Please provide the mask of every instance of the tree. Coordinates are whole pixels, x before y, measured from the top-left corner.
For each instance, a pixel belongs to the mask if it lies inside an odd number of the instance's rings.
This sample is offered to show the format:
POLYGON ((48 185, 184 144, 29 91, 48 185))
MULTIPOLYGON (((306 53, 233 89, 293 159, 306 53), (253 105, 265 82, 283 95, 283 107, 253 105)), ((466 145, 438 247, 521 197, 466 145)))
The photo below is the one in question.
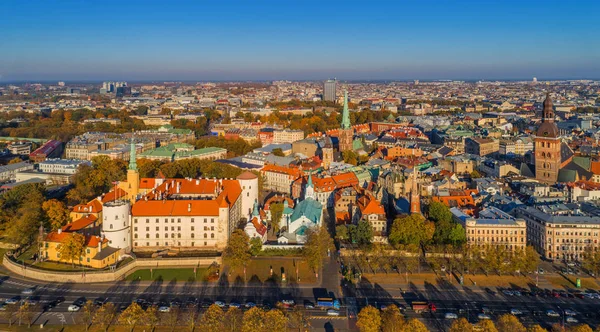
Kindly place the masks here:
POLYGON ((306 232, 306 241, 302 252, 310 267, 316 272, 320 269, 322 263, 328 252, 335 249, 333 241, 324 225, 319 228, 313 227, 308 228, 306 232))
POLYGON ((479 331, 486 332, 499 332, 492 321, 487 319, 485 320, 481 320, 481 321, 477 323, 477 328, 478 326, 479 331))
POLYGON ((16 164, 24 161, 21 158, 17 157, 13 159, 12 159, 8 162, 9 166, 11 164, 16 164))
POLYGON ((469 323, 467 319, 463 317, 459 318, 459 319, 454 321, 451 326, 449 332, 472 332, 473 330, 473 324, 469 323))
POLYGON ((7 208, 7 211, 2 210, 0 213, 4 216, 3 221, 8 222, 6 236, 16 244, 27 245, 34 243, 41 223, 45 220, 42 208, 45 190, 38 186, 23 185, 25 186, 20 186, 15 189, 22 189, 14 194, 10 194, 13 190, 3 195, 3 208, 7 208), (7 195, 6 200, 4 200, 4 195, 7 195))
POLYGON ((547 332, 547 330, 541 327, 541 326, 537 324, 532 326, 531 326, 527 328, 527 332, 547 332))
POLYGON ((371 225, 368 221, 364 221, 364 220, 359 222, 353 235, 351 239, 353 243, 357 243, 359 245, 370 245, 373 238, 373 230, 371 225))
POLYGON ((272 150, 272 154, 275 156, 284 157, 285 155, 282 150, 281 148, 276 148, 272 150))
POLYGON ((20 326, 23 320, 28 326, 30 329, 36 315, 37 310, 36 306, 29 303, 30 302, 25 302, 25 303, 21 305, 16 313, 17 317, 19 320, 19 324, 20 326))
POLYGON ((143 319, 144 325, 150 326, 151 332, 153 332, 156 327, 159 323, 158 311, 157 307, 153 305, 154 306, 150 306, 146 309, 143 319))
POLYGON ((220 307, 213 303, 204 313, 200 319, 198 326, 199 331, 219 331, 223 329, 224 323, 224 315, 223 311, 220 307))
POLYGON ((228 246, 226 248, 223 253, 223 260, 233 269, 243 266, 247 263, 250 258, 250 254, 249 237, 243 230, 237 228, 231 235, 228 242, 228 246))
POLYGON ((287 311, 287 318, 289 323, 291 327, 297 329, 298 332, 308 332, 311 326, 310 323, 310 318, 303 307, 299 306, 295 306, 292 310, 287 311))
POLYGON ((230 332, 238 332, 241 328, 243 319, 243 315, 242 311, 238 308, 230 307, 225 314, 224 321, 224 327, 225 331, 230 332))
POLYGON ((564 326, 560 323, 554 323, 551 327, 551 332, 566 332, 566 330, 564 326))
POLYGON ((88 331, 90 326, 93 322, 93 319, 95 315, 96 308, 94 304, 91 300, 89 300, 83 305, 82 312, 82 319, 87 331, 88 331))
POLYGON ((0 316, 6 320, 7 322, 8 320, 8 326, 11 327, 13 322, 14 315, 19 311, 19 306, 15 304, 5 304, 3 308, 1 309, 5 309, 0 311, 0 316))
POLYGON ((382 320, 379 311, 375 308, 369 305, 365 307, 358 313, 357 326, 361 332, 377 332, 381 330, 382 320))
POLYGON ((454 225, 451 230, 448 237, 448 242, 453 245, 456 246, 466 243, 467 238, 466 237, 466 232, 462 225, 458 223, 454 223, 454 225))
POLYGON ((270 331, 279 332, 285 332, 286 330, 287 321, 285 316, 280 309, 272 309, 264 314, 264 326, 267 327, 270 331))
POLYGON ((405 330, 407 331, 416 332, 427 332, 429 331, 425 325, 422 322, 415 318, 413 318, 408 320, 405 326, 405 330))
POLYGON ((470 174, 470 177, 473 179, 481 178, 482 176, 477 170, 473 170, 470 174))
POLYGON ((451 223, 453 218, 449 208, 444 204, 440 202, 434 202, 429 203, 428 210, 428 214, 431 219, 436 222, 445 221, 451 223))
POLYGON ((355 152, 351 150, 345 150, 347 151, 342 151, 342 155, 344 162, 353 165, 357 165, 358 163, 358 158, 355 152))
POLYGON ((400 312, 399 308, 395 305, 392 304, 384 309, 381 313, 381 317, 382 329, 383 332, 403 332, 404 326, 406 323, 404 317, 400 312))
POLYGON ((169 311, 168 311, 164 317, 164 324, 171 327, 171 331, 174 331, 177 326, 178 325, 181 311, 179 306, 172 306, 169 311))
POLYGON ((252 256, 256 256, 261 252, 263 243, 262 244, 262 239, 258 237, 253 237, 250 241, 250 249, 249 249, 252 256))
POLYGON ((243 319, 241 331, 244 332, 251 332, 262 331, 266 329, 264 322, 265 313, 262 309, 257 307, 254 307, 247 311, 243 315, 243 319))
POLYGON ((590 251, 585 253, 584 252, 584 256, 582 264, 584 268, 593 273, 597 276, 600 272, 600 251, 590 251))
POLYGON ((65 204, 55 199, 51 199, 46 201, 42 204, 42 208, 46 214, 50 223, 51 229, 54 231, 58 229, 67 224, 70 220, 69 214, 69 210, 66 208, 65 204))
POLYGON ((71 261, 73 268, 74 266, 74 260, 78 259, 84 254, 85 246, 85 236, 78 233, 72 233, 66 237, 66 238, 61 244, 59 249, 58 249, 61 259, 71 261))
POLYGON ((284 204, 280 203, 274 203, 270 205, 270 207, 271 217, 269 221, 269 227, 274 235, 276 233, 279 231, 280 227, 281 217, 282 219, 284 208, 284 204))
POLYGON ((568 331, 571 332, 593 332, 592 328, 589 325, 585 324, 578 324, 580 325, 573 326, 568 328, 568 331))
POLYGON ((526 332, 526 328, 523 325, 518 318, 513 315, 509 314, 504 314, 497 319, 496 323, 496 327, 499 332, 526 332))
POLYGON ((134 302, 128 306, 120 315, 118 320, 120 324, 129 326, 131 332, 135 329, 135 327, 138 323, 142 322, 145 317, 145 311, 136 303, 134 302))
POLYGON ((412 244, 417 245, 425 243, 432 240, 435 229, 433 223, 425 220, 420 214, 412 214, 408 216, 397 218, 393 222, 389 237, 389 240, 392 245, 405 244, 412 244))
POLYGON ((107 332, 109 327, 113 321, 116 315, 116 309, 113 303, 107 302, 97 309, 94 315, 93 320, 93 324, 95 324, 102 328, 102 329, 107 332))
POLYGON ((348 230, 346 226, 347 225, 337 225, 335 229, 336 231, 336 236, 335 236, 338 241, 344 241, 349 239, 348 230))
POLYGON ((527 271, 537 271, 540 261, 540 256, 537 252, 533 246, 526 246, 524 255, 522 256, 523 262, 523 268, 527 271))

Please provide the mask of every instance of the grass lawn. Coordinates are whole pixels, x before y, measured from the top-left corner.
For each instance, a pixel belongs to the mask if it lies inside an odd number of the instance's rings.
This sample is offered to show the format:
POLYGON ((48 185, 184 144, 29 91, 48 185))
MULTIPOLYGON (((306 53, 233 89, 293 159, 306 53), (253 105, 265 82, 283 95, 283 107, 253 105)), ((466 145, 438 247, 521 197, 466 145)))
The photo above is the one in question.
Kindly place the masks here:
POLYGON ((194 274, 194 268, 177 268, 175 269, 152 269, 152 273, 150 269, 144 269, 138 270, 126 277, 126 280, 138 280, 152 281, 156 280, 171 281, 202 281, 207 280, 208 274, 208 268, 196 268, 196 274, 194 274))
MULTIPOLYGON (((568 280, 561 276, 546 276, 546 280, 558 288, 572 288, 572 289, 576 288, 576 277, 568 276, 568 280)), ((600 285, 599 285, 594 278, 581 278, 581 289, 600 289, 600 285)))
MULTIPOLYGON (((285 272, 286 282, 297 282, 297 276, 296 269, 298 269, 298 273, 300 277, 299 283, 312 283, 316 282, 316 277, 304 260, 300 258, 296 259, 279 259, 275 257, 267 259, 252 259, 246 268, 246 281, 257 282, 262 282, 273 281, 277 283, 281 282, 281 276, 285 272), (272 267, 273 275, 271 275, 271 269, 272 267)), ((231 284, 239 278, 244 281, 244 272, 243 268, 238 268, 232 272, 228 279, 231 284)))
POLYGON ((484 275, 465 275, 464 280, 464 284, 467 286, 472 286, 474 281, 479 287, 509 287, 516 286, 525 288, 529 288, 530 285, 535 285, 535 280, 527 276, 518 276, 504 275, 500 276, 492 274, 488 276, 484 275))

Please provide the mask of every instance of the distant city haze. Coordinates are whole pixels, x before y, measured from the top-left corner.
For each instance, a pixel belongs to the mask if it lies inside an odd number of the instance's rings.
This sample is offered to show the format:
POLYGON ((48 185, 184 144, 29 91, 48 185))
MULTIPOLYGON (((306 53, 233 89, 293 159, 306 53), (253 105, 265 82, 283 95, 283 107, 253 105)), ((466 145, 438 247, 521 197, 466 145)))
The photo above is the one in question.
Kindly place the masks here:
POLYGON ((598 21, 600 1, 499 1, 492 3, 473 1, 154 1, 6 1, 0 3, 0 82, 47 80, 199 80, 320 80, 334 77, 339 80, 482 79, 600 79, 600 25, 598 21))

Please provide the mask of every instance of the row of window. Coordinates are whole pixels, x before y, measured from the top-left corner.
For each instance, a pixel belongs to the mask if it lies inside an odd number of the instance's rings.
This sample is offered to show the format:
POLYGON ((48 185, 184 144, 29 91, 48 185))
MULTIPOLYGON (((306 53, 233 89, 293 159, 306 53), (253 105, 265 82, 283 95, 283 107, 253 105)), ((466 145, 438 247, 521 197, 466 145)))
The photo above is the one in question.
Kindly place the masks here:
MULTIPOLYGON (((216 218, 210 218, 210 223, 214 223, 215 219, 216 218)), ((160 220, 159 218, 155 218, 155 222, 159 224, 160 220)), ((208 222, 208 218, 203 218, 203 222, 206 223, 208 222)), ((164 220, 165 223, 168 223, 170 219, 166 218, 164 220)), ((134 218, 134 223, 138 223, 138 218, 134 218)), ((171 223, 175 223, 175 218, 171 218, 171 223)), ((181 223, 181 218, 177 218, 177 223, 181 223)), ((150 223, 150 219, 148 218, 146 218, 146 223, 150 223)), ((191 218, 191 223, 193 223, 195 222, 195 218, 191 218)))
MULTIPOLYGON (((554 235, 573 236, 590 236, 593 234, 590 232, 563 232, 555 231, 554 235)), ((552 235, 552 231, 550 229, 548 232, 548 235, 552 235)), ((594 232, 593 235, 594 236, 598 236, 598 232, 594 232)))
MULTIPOLYGON (((175 236, 175 233, 171 233, 171 238, 176 238, 174 237, 181 238, 181 233, 177 233, 177 236, 175 236)), ((211 240, 215 238, 215 234, 211 232, 210 236, 211 240)), ((159 239, 161 234, 157 233, 155 234, 155 238, 159 239)), ((203 234, 203 238, 207 239, 209 234, 205 233, 203 234)), ((192 233, 190 234, 191 238, 195 238, 195 233, 192 233)), ((149 239, 150 238, 150 234, 146 234, 145 237, 145 238, 149 239)), ((166 232, 164 238, 169 238, 169 234, 167 233, 166 232)), ((137 239, 138 237, 138 233, 134 234, 134 238, 137 239)))
MULTIPOLYGON (((173 243, 165 242, 164 241, 164 246, 169 246, 173 245, 173 243)), ((134 246, 138 247, 139 246, 138 242, 134 242, 134 246)), ((195 242, 191 242, 191 247, 193 247, 195 246, 195 242)), ((146 246, 150 246, 150 242, 146 242, 145 245, 146 246)), ((208 245, 206 241, 202 243, 204 244, 202 245, 206 246, 208 245)), ((156 246, 160 246, 160 242, 156 242, 156 246)), ((180 246, 181 246, 181 242, 178 242, 177 245, 180 246)))
MULTIPOLYGON (((207 230, 214 231, 215 226, 213 226, 204 226, 204 231, 209 231, 207 230)), ((155 229, 156 231, 160 231, 160 227, 156 225, 155 229)), ((171 226, 171 231, 175 231, 175 226, 171 226)), ((181 231, 181 226, 177 226, 177 231, 181 231)), ((165 231, 168 231, 169 230, 169 226, 165 226, 165 231)), ((195 227, 193 226, 191 226, 191 231, 195 231, 195 227)), ((138 226, 134 227, 134 231, 138 231, 138 226)), ((146 232, 150 231, 150 227, 146 227, 146 232)))
MULTIPOLYGON (((501 230, 494 229, 490 230, 489 229, 487 230, 477 230, 477 234, 497 234, 504 235, 502 234, 511 235, 518 235, 519 233, 519 231, 512 231, 506 230, 506 234, 505 231, 501 229, 501 230)), ((525 235, 525 231, 521 229, 520 234, 521 235, 525 235)), ((471 229, 470 232, 470 234, 475 234, 475 230, 471 229)))
MULTIPOLYGON (((483 242, 481 241, 488 242, 520 242, 524 243, 525 238, 520 238, 506 237, 477 237, 476 241, 479 242, 483 242)), ((475 241, 475 237, 469 237, 469 241, 475 241)))

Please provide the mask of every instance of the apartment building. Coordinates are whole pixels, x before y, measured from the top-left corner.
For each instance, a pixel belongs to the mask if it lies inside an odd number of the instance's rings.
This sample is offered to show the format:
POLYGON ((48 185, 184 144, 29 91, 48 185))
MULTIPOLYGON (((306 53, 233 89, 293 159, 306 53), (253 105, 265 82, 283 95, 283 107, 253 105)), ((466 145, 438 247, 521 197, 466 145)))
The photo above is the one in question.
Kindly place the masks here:
POLYGON ((276 144, 287 143, 291 143, 304 139, 304 131, 300 130, 296 130, 285 129, 281 130, 277 130, 273 131, 273 139, 272 143, 276 144))
POLYGON ((290 167, 274 165, 266 164, 261 171, 264 178, 264 189, 278 192, 283 193, 291 194, 291 188, 293 181, 300 177, 302 173, 299 169, 290 167))
POLYGON ((465 141, 465 153, 477 155, 482 156, 487 156, 499 152, 499 141, 494 139, 473 137, 474 138, 467 138, 465 141))
POLYGON ((527 229, 525 220, 516 218, 494 207, 491 207, 479 212, 479 217, 476 218, 465 213, 460 208, 450 208, 455 220, 462 225, 465 230, 468 244, 472 245, 485 246, 489 245, 502 246, 509 250, 521 249, 525 249, 527 242, 527 229))

